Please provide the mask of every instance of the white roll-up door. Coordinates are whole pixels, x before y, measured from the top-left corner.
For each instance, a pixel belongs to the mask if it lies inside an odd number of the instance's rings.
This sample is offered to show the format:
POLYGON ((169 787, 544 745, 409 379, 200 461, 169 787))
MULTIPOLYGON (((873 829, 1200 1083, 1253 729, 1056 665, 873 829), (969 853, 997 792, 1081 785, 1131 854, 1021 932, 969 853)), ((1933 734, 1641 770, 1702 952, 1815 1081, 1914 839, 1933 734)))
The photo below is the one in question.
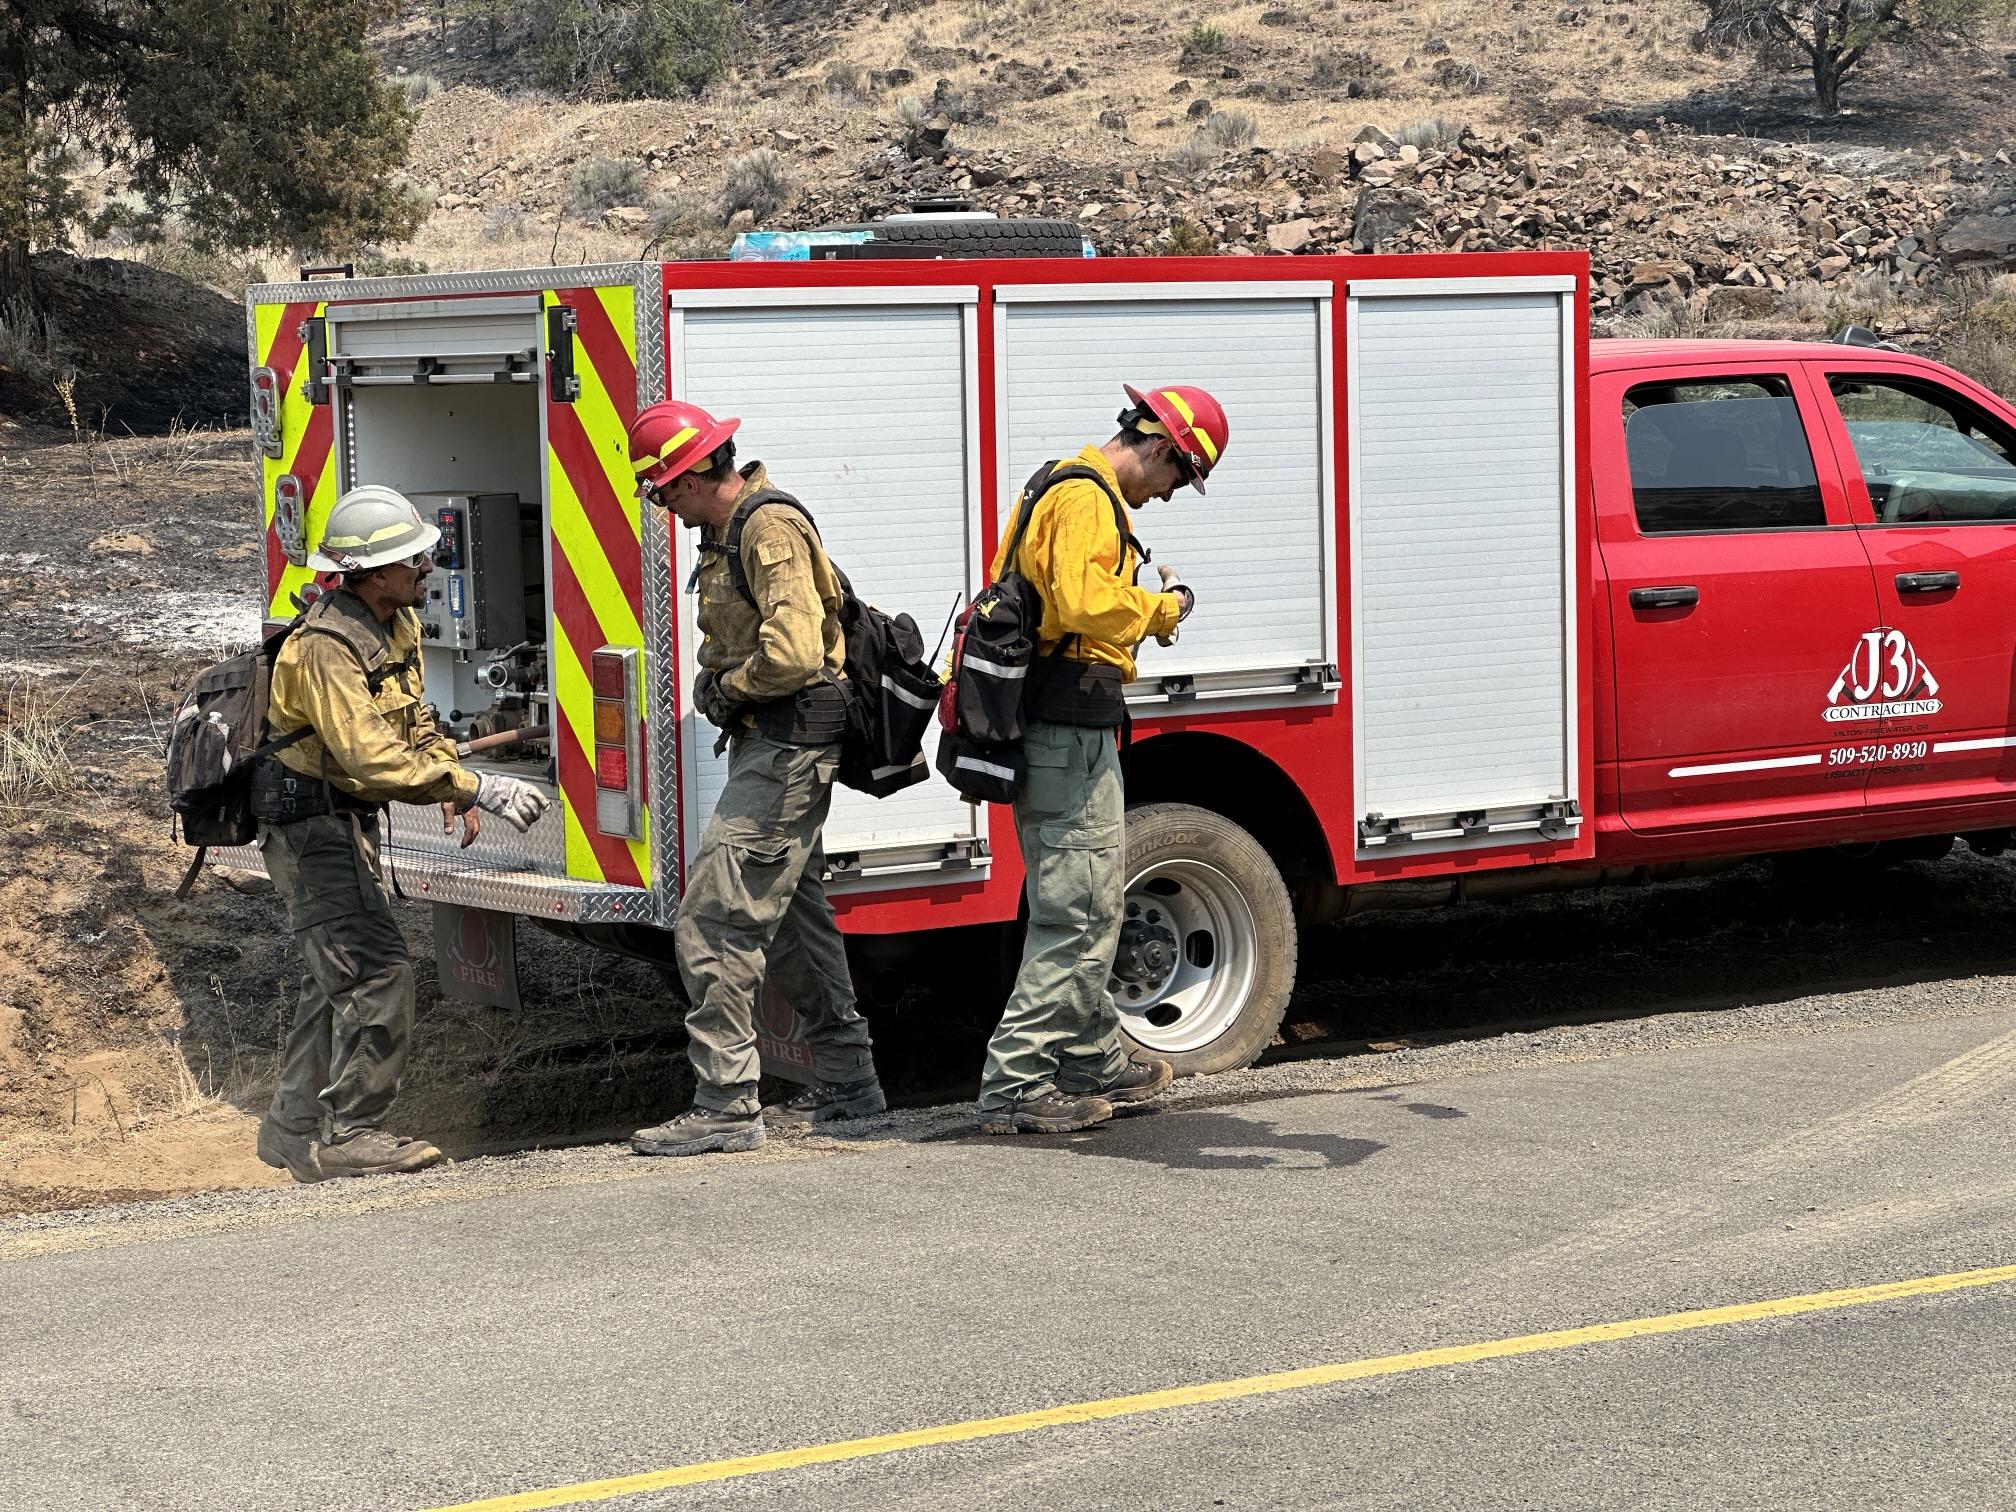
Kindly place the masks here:
MULTIPOLYGON (((738 461, 763 460, 773 485, 801 499, 815 516, 827 548, 861 595, 888 611, 911 613, 930 645, 978 575, 973 290, 920 291, 937 302, 788 306, 776 294, 710 292, 689 308, 674 295, 672 342, 675 391, 717 414, 741 417, 738 461)), ((918 872, 965 860, 984 833, 981 816, 937 776, 881 801, 838 787, 824 845, 843 877, 900 873, 913 886, 918 872)), ((726 758, 713 755, 714 729, 689 711, 683 721, 685 832, 690 857, 726 779, 726 758)), ((692 595, 682 593, 683 687, 690 688, 698 637, 692 595)), ((680 532, 681 586, 694 561, 694 533, 680 532)), ((925 754, 935 752, 935 724, 925 754)))
MULTIPOLYGON (((1209 482, 1208 499, 1186 489, 1137 511, 1132 525, 1159 563, 1176 566, 1197 594, 1198 608, 1173 649, 1146 645, 1130 700, 1153 711, 1169 678, 1189 696, 1318 703, 1334 697, 1335 603, 1328 342, 1329 287, 1220 286, 1185 293, 1091 286, 1069 290, 1003 287, 997 291, 1000 498, 1008 504, 1038 465, 1110 438, 1126 401, 1122 384, 1193 383, 1213 392, 1227 411, 1232 442, 1209 482)), ((1153 566, 1140 575, 1144 588, 1158 585, 1153 566)))
POLYGON ((1361 853, 1468 849, 1573 835, 1578 812, 1572 401, 1572 279, 1510 279, 1437 286, 1430 279, 1350 284, 1347 311, 1351 465, 1352 612, 1361 853))

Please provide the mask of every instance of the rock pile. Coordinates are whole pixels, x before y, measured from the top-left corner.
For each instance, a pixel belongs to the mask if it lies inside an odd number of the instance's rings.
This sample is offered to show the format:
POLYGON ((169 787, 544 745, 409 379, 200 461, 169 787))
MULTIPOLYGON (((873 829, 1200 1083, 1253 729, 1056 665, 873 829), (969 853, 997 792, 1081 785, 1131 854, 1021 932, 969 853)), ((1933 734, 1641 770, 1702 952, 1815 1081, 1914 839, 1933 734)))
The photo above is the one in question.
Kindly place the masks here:
POLYGON ((1510 138, 1431 124, 1401 139, 1370 126, 1348 141, 1309 150, 1242 149, 1193 168, 1178 160, 1090 171, 1063 161, 958 150, 955 131, 918 156, 896 144, 868 155, 851 182, 831 181, 810 191, 788 215, 792 227, 873 218, 925 195, 962 194, 1000 215, 1076 218, 1106 256, 1208 251, 1240 255, 1448 250, 1573 249, 1591 253, 1598 311, 1617 311, 1651 291, 1729 290, 1718 302, 1740 308, 1745 288, 1773 294, 1805 279, 1829 286, 1872 275, 1903 291, 1949 266, 2016 264, 2016 178, 2009 153, 1896 156, 1881 172, 1849 171, 1820 152, 1803 147, 1640 131, 1551 145, 1535 130, 1510 138))

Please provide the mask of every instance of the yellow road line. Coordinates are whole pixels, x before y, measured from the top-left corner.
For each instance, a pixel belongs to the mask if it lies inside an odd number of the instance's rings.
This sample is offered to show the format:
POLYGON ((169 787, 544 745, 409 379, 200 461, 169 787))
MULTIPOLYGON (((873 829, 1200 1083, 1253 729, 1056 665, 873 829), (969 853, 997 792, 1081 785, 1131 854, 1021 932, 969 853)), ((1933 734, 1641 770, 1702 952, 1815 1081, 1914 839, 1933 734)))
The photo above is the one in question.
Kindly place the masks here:
POLYGON ((2016 1264, 1853 1288, 1647 1317, 1200 1384, 736 1458, 707 1461, 638 1474, 459 1504, 432 1512, 530 1512, 818 1465, 892 1454, 918 1448, 1027 1433, 1039 1430, 1443 1367, 1858 1306, 2016 1281, 2016 1264))

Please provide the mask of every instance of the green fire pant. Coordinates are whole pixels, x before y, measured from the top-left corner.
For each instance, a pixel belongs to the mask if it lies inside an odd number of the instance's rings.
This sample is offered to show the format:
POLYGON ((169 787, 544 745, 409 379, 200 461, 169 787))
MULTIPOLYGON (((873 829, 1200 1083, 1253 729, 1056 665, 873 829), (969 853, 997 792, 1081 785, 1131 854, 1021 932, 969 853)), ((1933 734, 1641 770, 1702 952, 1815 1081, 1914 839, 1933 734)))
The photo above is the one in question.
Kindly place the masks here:
POLYGON ((798 1014, 819 1080, 834 1082, 861 1080, 874 1074, 869 1028, 858 1012, 841 936, 821 879, 825 860, 821 839, 839 760, 839 746, 801 747, 742 732, 731 742, 728 780, 705 831, 680 906, 674 934, 678 964, 690 1003, 685 1023, 697 1081, 695 1105, 717 1111, 758 1111, 757 1011, 767 980, 798 1014))
POLYGON ((325 1113, 335 1136, 380 1126, 395 1096, 408 1052, 415 1008, 415 980, 407 949, 381 878, 379 820, 376 813, 364 816, 328 815, 260 828, 259 843, 269 874, 283 900, 307 970, 289 1033, 269 1116, 284 1129, 320 1137, 325 1113))
POLYGON ((1085 1092, 1110 1083, 1126 1068, 1117 1012, 1108 985, 1122 921, 1124 880, 1124 791, 1114 731, 1033 722, 1023 735, 1026 774, 1014 805, 1018 837, 1027 872, 1028 927, 1015 987, 988 1049, 979 1102, 985 1110, 1058 1092, 1085 1092))

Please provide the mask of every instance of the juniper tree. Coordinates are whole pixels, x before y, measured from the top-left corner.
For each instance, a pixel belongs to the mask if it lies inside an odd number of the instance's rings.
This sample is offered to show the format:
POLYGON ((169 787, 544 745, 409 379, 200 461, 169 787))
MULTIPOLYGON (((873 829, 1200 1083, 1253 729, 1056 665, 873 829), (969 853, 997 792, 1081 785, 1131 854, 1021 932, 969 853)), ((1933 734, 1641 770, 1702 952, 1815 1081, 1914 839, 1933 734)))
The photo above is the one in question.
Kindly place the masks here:
POLYGON ((390 0, 9 0, 0 10, 0 289, 29 291, 29 253, 66 244, 86 213, 76 174, 91 156, 122 169, 141 209, 123 206, 116 212, 155 230, 170 216, 198 247, 273 245, 341 252, 369 238, 408 236, 423 213, 419 199, 393 178, 405 159, 412 117, 401 93, 381 79, 363 40, 367 23, 391 12, 390 0))

